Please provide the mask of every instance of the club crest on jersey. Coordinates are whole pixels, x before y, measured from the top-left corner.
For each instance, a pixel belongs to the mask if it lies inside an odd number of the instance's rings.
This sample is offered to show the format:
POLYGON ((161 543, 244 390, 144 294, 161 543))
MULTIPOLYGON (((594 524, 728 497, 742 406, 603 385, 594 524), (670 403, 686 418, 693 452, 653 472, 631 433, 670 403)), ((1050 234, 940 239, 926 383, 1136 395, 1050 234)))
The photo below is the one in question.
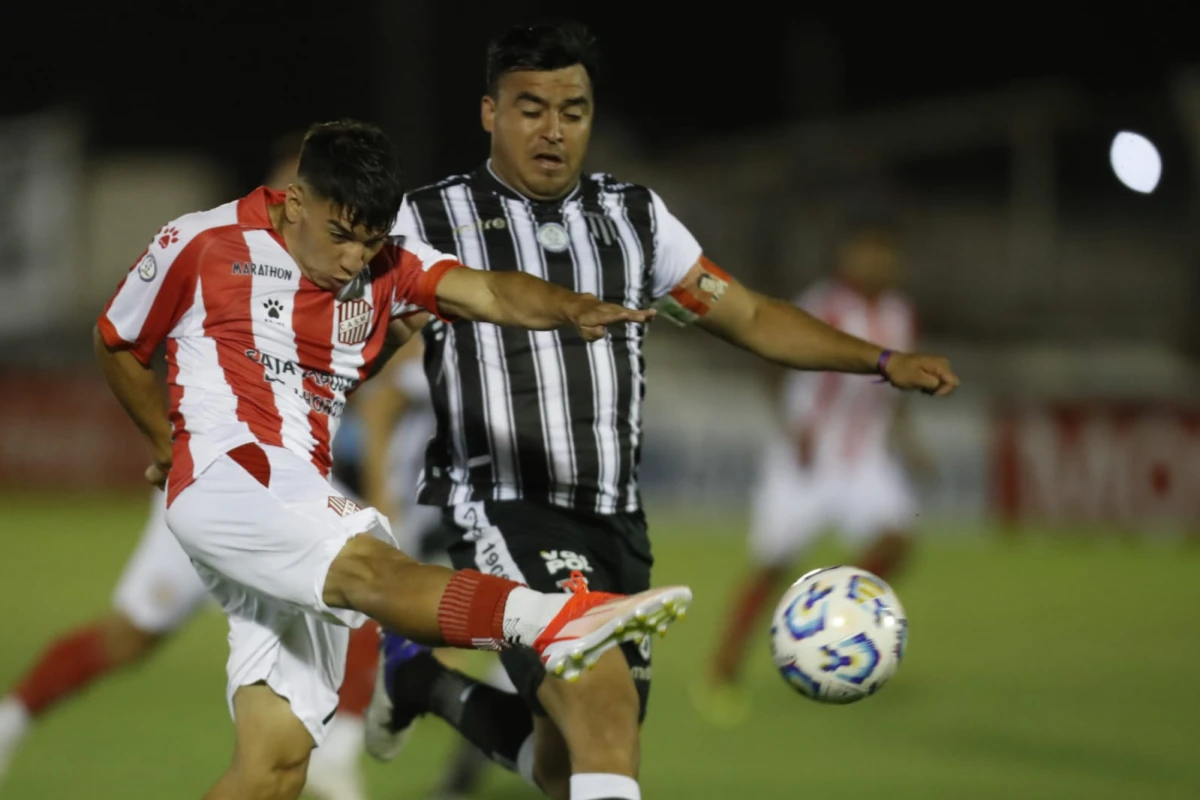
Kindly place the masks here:
POLYGON ((347 498, 339 496, 328 496, 328 507, 339 515, 345 517, 353 514, 361 510, 361 507, 351 500, 347 498))
POLYGON ((337 304, 337 341, 342 344, 349 345, 355 345, 365 341, 369 333, 372 316, 372 310, 370 304, 365 300, 357 299, 337 304))
POLYGON ((544 249, 554 252, 563 252, 568 248, 569 240, 567 232, 563 226, 553 221, 540 226, 537 233, 537 240, 544 249))

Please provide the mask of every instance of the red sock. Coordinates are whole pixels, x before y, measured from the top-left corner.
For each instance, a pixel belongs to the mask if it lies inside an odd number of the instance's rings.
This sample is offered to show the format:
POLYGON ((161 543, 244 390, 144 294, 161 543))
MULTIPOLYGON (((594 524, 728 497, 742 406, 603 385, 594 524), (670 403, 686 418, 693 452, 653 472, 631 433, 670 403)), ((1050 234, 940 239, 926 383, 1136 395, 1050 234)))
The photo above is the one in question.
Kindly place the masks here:
POLYGON ((446 644, 453 647, 496 650, 501 647, 504 639, 503 624, 505 607, 508 595, 521 584, 509 580, 471 570, 461 570, 452 577, 441 598, 438 611, 439 630, 446 644))
POLYGON ((379 625, 369 619, 362 627, 351 631, 346 666, 345 676, 339 695, 338 712, 363 717, 370 702, 374 687, 379 651, 379 625))
POLYGON ((770 596, 774 585, 772 581, 754 579, 742 587, 734 609, 728 621, 721 652, 718 656, 714 665, 715 678, 723 682, 734 681, 739 674, 749 636, 755 630, 754 626, 770 596))
POLYGON ((40 659, 13 690, 13 694, 22 704, 31 716, 39 715, 59 700, 83 688, 93 680, 108 671, 112 665, 107 653, 101 628, 93 625, 70 632, 56 641, 44 651, 40 659))

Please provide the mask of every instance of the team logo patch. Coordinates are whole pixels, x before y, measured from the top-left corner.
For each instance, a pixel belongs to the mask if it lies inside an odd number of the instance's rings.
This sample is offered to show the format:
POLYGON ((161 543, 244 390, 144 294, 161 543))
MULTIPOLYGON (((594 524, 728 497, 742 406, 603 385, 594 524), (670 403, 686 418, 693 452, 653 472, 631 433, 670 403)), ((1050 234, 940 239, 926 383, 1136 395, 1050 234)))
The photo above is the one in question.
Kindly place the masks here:
POLYGON ((372 316, 372 311, 369 303, 361 299, 357 299, 346 302, 340 303, 337 310, 337 341, 342 344, 349 345, 355 345, 365 341, 369 333, 372 316))
POLYGON ((157 265, 156 260, 152 254, 147 254, 137 263, 137 270, 139 277, 143 280, 148 282, 154 279, 157 273, 157 265))
POLYGON ((549 222, 539 227, 536 238, 544 249, 554 252, 562 252, 566 250, 569 244, 569 238, 566 230, 559 223, 549 222))
POLYGON ((328 507, 336 513, 343 517, 351 515, 362 510, 356 503, 344 497, 338 496, 328 496, 328 507))

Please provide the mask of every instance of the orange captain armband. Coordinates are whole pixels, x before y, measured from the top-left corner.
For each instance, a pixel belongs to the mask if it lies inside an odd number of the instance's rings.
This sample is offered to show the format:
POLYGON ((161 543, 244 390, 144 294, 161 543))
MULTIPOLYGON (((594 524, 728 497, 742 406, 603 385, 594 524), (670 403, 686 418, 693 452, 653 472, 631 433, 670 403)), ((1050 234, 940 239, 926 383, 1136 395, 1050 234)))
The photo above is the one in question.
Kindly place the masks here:
POLYGON ((668 293, 651 305, 661 315, 681 326, 689 325, 706 315, 723 296, 732 278, 712 261, 701 255, 682 280, 668 293))

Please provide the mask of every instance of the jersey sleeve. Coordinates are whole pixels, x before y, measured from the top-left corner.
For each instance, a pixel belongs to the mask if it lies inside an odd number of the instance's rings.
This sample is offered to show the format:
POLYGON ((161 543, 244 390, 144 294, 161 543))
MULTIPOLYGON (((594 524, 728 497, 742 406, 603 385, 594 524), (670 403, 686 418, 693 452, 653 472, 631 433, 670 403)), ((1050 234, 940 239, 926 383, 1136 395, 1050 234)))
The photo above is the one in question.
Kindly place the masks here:
POLYGON ((197 270, 197 251, 202 245, 193 231, 191 236, 180 232, 187 227, 173 222, 160 230, 140 257, 132 266, 107 303, 97 322, 98 328, 108 348, 129 350, 141 363, 148 365, 157 349, 194 302, 197 270))
POLYGON ((406 237, 400 246, 398 255, 399 269, 391 306, 391 318, 403 317, 426 310, 443 320, 437 306, 436 290, 443 276, 451 269, 466 267, 453 256, 443 253, 414 237, 406 237))
POLYGON ((650 268, 652 297, 655 301, 666 295, 683 280, 702 255, 702 247, 684 224, 670 212, 659 195, 650 190, 654 221, 654 246, 653 261, 650 268))

